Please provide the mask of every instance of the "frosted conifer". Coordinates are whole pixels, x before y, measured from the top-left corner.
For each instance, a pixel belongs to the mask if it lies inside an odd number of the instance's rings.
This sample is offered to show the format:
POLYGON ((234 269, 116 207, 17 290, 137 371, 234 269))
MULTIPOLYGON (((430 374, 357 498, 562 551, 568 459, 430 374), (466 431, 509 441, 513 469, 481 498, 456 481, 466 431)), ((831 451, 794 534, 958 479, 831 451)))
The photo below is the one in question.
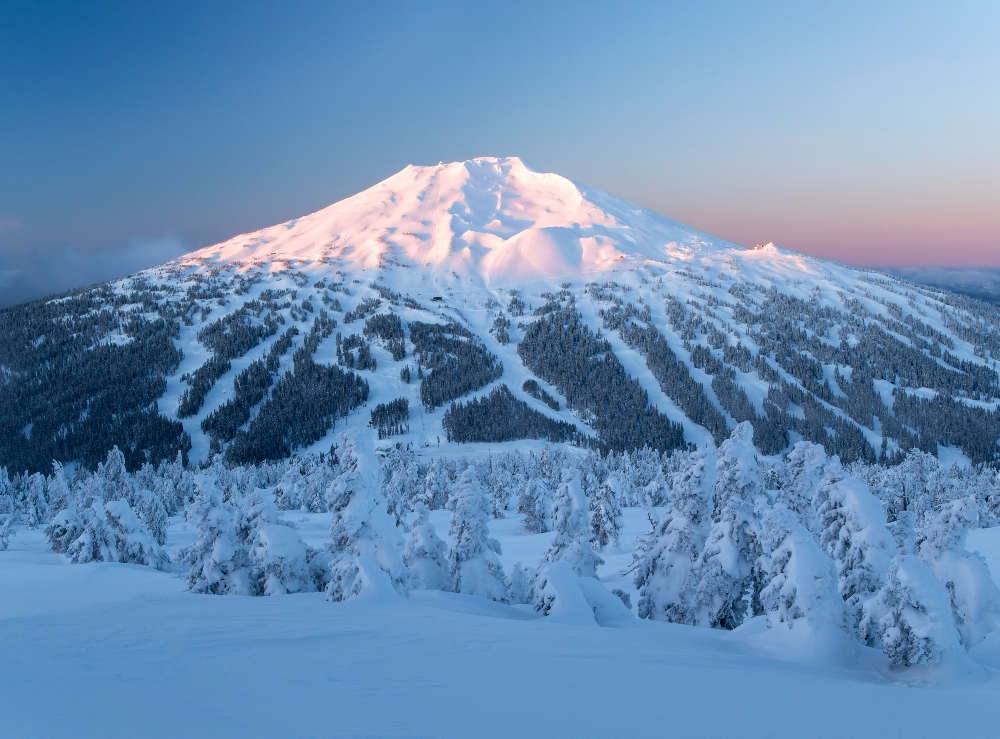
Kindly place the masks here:
POLYGON ((605 562, 594 551, 591 539, 591 529, 589 511, 589 502, 582 488, 580 470, 575 468, 563 470, 561 483, 557 489, 552 508, 552 518, 555 535, 550 545, 541 558, 543 563, 565 563, 580 577, 596 577, 596 568, 605 562))
POLYGON ((500 544, 489 536, 490 505, 476 475, 475 468, 470 466, 459 478, 448 504, 452 512, 449 534, 452 541, 449 553, 449 562, 456 592, 485 597, 500 602, 509 602, 509 586, 498 557, 501 552, 500 544))

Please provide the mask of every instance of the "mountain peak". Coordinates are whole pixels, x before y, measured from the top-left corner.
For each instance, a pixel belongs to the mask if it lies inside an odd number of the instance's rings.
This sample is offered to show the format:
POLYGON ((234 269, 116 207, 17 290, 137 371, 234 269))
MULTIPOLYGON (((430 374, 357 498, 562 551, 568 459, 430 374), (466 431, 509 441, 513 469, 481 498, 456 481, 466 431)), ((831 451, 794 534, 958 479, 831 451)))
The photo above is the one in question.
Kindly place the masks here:
POLYGON ((240 236, 190 255, 188 260, 261 261, 273 257, 311 261, 341 259, 354 268, 372 268, 387 262, 455 273, 494 286, 608 271, 625 261, 667 260, 679 250, 738 247, 694 230, 601 191, 577 184, 557 174, 538 170, 517 157, 486 157, 429 166, 411 165, 370 188, 308 216, 240 236))

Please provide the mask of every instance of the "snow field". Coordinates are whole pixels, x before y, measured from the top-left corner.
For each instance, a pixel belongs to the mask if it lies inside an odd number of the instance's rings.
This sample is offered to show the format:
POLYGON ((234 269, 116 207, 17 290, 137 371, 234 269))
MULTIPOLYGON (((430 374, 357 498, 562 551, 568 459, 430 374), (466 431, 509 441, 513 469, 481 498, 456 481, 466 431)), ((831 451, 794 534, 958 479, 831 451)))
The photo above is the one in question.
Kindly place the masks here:
MULTIPOLYGON (((765 630, 759 618, 732 633, 635 619, 619 629, 572 625, 540 618, 527 607, 507 606, 461 594, 417 591, 408 599, 327 602, 322 592, 274 598, 216 597, 187 593, 182 578, 144 566, 100 563, 75 566, 48 550, 43 533, 18 527, 8 551, 0 553, 0 704, 5 736, 288 737, 648 736, 843 736, 857 733, 889 737, 990 736, 995 725, 1000 674, 986 667, 981 674, 926 687, 893 686, 876 667, 817 665, 807 654, 777 654, 760 637, 765 630)), ((536 562, 554 534, 521 534, 519 514, 491 522, 491 534, 503 545, 503 563, 536 562)), ((308 544, 321 545, 326 536, 330 514, 287 514, 308 544)), ((608 588, 629 584, 616 573, 629 554, 605 552, 599 575, 608 588)), ((624 509, 623 550, 649 527, 640 509, 624 509)), ((977 530, 970 545, 1000 553, 1000 529, 977 530)), ((168 546, 172 551, 194 539, 185 522, 172 518, 168 546)), ((433 511, 430 519, 440 534, 447 531, 448 511, 433 511)), ((990 651, 992 638, 972 653, 990 651)))

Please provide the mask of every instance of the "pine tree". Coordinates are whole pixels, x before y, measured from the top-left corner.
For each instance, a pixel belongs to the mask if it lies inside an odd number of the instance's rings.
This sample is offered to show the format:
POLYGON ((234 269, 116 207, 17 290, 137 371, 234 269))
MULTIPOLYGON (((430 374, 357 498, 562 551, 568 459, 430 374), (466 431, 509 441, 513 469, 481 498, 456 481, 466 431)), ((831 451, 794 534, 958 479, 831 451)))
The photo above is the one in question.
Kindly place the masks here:
POLYGON ((410 529, 410 535, 403 553, 404 563, 414 575, 420 586, 426 589, 448 591, 453 589, 448 558, 448 547, 437 535, 435 530, 428 518, 428 512, 425 506, 418 502, 415 509, 416 517, 410 529))
POLYGON ((879 502, 864 483, 845 474, 837 460, 833 460, 826 468, 826 473, 817 490, 814 501, 818 523, 821 528, 820 545, 835 562, 838 574, 838 590, 847 605, 853 628, 861 622, 863 604, 881 587, 891 560, 896 550, 895 542, 886 526, 885 515, 879 502))
POLYGON ((532 603, 533 597, 533 583, 536 573, 524 565, 519 561, 512 566, 508 580, 510 585, 510 603, 515 604, 528 604, 532 603))
POLYGON ((246 544, 240 541, 236 530, 234 506, 224 499, 220 481, 211 471, 195 476, 195 497, 186 510, 187 521, 198 531, 196 542, 180 552, 179 563, 188 566, 188 590, 196 593, 252 595, 249 554, 246 544))
POLYGON ((518 511, 524 515, 521 527, 525 533, 533 534, 549 532, 550 526, 551 493, 544 481, 538 478, 529 478, 525 484, 524 489, 519 500, 518 511))
POLYGON ((913 448, 900 465, 888 469, 884 475, 883 484, 887 497, 886 503, 890 519, 894 519, 896 514, 901 511, 913 511, 918 526, 922 525, 923 519, 943 497, 944 488, 940 463, 934 456, 913 448))
POLYGON ((278 522, 268 523, 261 522, 254 529, 247 542, 248 552, 248 575, 252 595, 270 596, 302 592, 314 592, 321 587, 324 580, 324 571, 314 562, 316 552, 305 545, 293 528, 278 522))
POLYGON ((452 516, 449 532, 452 541, 449 553, 450 568, 456 592, 485 597, 500 602, 509 602, 509 586, 498 557, 501 552, 500 544, 489 536, 488 522, 490 515, 490 507, 480 484, 474 467, 469 466, 462 474, 448 503, 452 516))
POLYGON ((83 510, 81 532, 67 547, 66 554, 73 563, 102 562, 117 562, 147 565, 162 569, 167 566, 169 559, 154 540, 143 523, 124 499, 105 502, 97 497, 88 509, 83 510))
POLYGON ((864 604, 864 618, 860 628, 878 641, 893 667, 907 667, 920 664, 934 664, 941 661, 946 653, 960 651, 959 635, 953 620, 948 594, 929 568, 918 557, 911 555, 897 555, 890 563, 884 583, 877 593, 864 604))
POLYGON ((759 597, 771 628, 784 624, 788 629, 798 628, 836 630, 846 630, 848 626, 847 610, 838 590, 838 576, 833 561, 818 546, 812 535, 800 522, 797 513, 780 504, 776 506, 766 506, 761 512, 761 540, 763 552, 757 564, 765 584, 759 597))
POLYGON ((331 578, 326 590, 328 601, 343 601, 358 595, 368 583, 368 577, 375 576, 374 567, 385 573, 393 589, 400 594, 408 593, 412 585, 411 577, 402 560, 403 541, 393 517, 389 515, 381 487, 381 466, 375 454, 373 432, 355 427, 337 436, 337 449, 342 471, 330 488, 327 498, 333 517, 327 549, 333 556, 330 566, 331 578))
POLYGON ((692 577, 692 573, 704 548, 711 523, 711 496, 709 490, 708 459, 703 451, 684 455, 684 460, 672 477, 669 512, 652 529, 642 541, 636 554, 635 585, 639 592, 638 613, 639 617, 680 623, 695 623, 694 598, 697 584, 692 577))
POLYGON ((50 514, 56 514, 72 504, 72 494, 64 472, 63 465, 57 461, 52 461, 53 473, 46 482, 46 497, 50 514))
POLYGON ((5 516, 3 523, 0 526, 0 551, 4 551, 8 549, 10 540, 15 534, 12 530, 13 525, 16 517, 14 513, 10 513, 5 516))
POLYGON ((416 463, 412 453, 407 453, 393 446, 385 458, 383 465, 385 483, 384 488, 388 512, 395 518, 397 525, 405 528, 406 513, 410 510, 417 492, 419 484, 416 463))
POLYGON ((417 499, 421 502, 430 510, 438 510, 444 507, 448 499, 446 475, 436 459, 428 468, 425 477, 422 491, 417 495, 417 499))
POLYGON ((298 460, 294 459, 289 462, 286 470, 275 490, 276 505, 282 510, 298 510, 303 506, 305 482, 298 460))
POLYGON ((44 524, 48 520, 49 508, 46 492, 46 478, 40 473, 35 473, 28 477, 23 489, 20 507, 23 512, 25 524, 28 529, 33 529, 44 524))
POLYGON ((562 481, 557 490, 552 506, 552 517, 555 536, 540 560, 544 563, 564 562, 580 577, 597 577, 596 568, 605 562, 594 551, 591 539, 591 530, 589 510, 589 502, 582 488, 580 471, 576 468, 565 468, 562 473, 562 481))
POLYGON ((15 497, 13 485, 11 481, 6 467, 0 466, 0 513, 5 514, 12 514, 19 509, 15 497))
POLYGON ((818 525, 815 519, 812 503, 816 489, 823 477, 827 456, 822 446, 806 441, 800 441, 794 445, 785 457, 779 471, 780 486, 777 499, 798 515, 810 531, 818 531, 818 525))
POLYGON ((953 501, 942 506, 924 529, 919 544, 920 557, 929 566, 950 596, 952 613, 964 646, 969 649, 981 643, 989 633, 1000 629, 1000 593, 983 558, 979 555, 964 548, 969 530, 978 523, 978 505, 973 497, 953 501))
POLYGON ((617 494, 613 487, 606 484, 596 485, 597 491, 593 502, 592 527, 592 537, 595 544, 602 549, 611 543, 618 547, 622 528, 622 513, 617 494))
POLYGON ((693 614, 695 623, 716 628, 733 629, 741 624, 747 612, 746 594, 758 595, 761 584, 754 581, 753 565, 760 553, 754 510, 757 499, 762 493, 759 467, 752 442, 753 428, 747 421, 738 425, 730 437, 720 446, 713 497, 712 525, 703 551, 691 574, 692 582, 696 582, 693 614))

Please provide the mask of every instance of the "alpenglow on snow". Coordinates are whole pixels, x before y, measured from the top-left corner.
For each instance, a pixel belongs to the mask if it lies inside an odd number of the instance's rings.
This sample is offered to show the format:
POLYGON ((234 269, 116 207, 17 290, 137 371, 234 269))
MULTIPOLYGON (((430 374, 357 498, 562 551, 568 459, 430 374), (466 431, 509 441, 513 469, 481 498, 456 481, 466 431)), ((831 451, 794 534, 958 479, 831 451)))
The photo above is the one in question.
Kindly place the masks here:
POLYGON ((352 427, 374 427, 381 445, 436 450, 486 442, 497 451, 537 439, 607 450, 715 448, 743 421, 753 424, 753 445, 765 456, 785 451, 801 439, 821 445, 844 462, 896 461, 914 448, 949 459, 991 464, 997 462, 1000 331, 999 309, 974 300, 777 248, 742 248, 513 158, 485 158, 427 167, 411 166, 365 191, 310 215, 223 242, 121 280, 0 311, 0 465, 14 471, 48 472, 54 460, 95 468, 116 445, 130 470, 183 455, 192 463, 216 456, 241 464, 330 450, 334 435, 352 427))

